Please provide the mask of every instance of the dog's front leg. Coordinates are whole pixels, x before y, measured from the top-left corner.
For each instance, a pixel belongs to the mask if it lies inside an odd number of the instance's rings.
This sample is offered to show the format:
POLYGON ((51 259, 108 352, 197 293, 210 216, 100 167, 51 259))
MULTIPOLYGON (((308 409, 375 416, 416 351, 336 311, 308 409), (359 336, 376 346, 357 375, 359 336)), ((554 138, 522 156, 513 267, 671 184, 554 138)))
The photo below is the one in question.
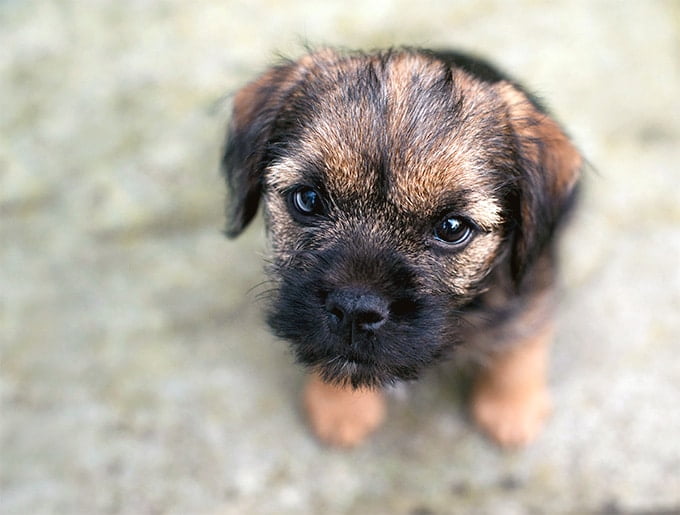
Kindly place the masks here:
POLYGON ((491 357, 491 362, 480 371, 474 386, 472 398, 472 414, 477 424, 499 444, 508 447, 525 445, 537 436, 550 409, 550 400, 546 378, 549 345, 553 335, 553 324, 547 321, 540 329, 530 336, 519 342, 515 343, 505 351, 491 357))
POLYGON ((330 445, 342 447, 351 447, 360 443, 381 424, 385 416, 386 409, 383 394, 380 390, 372 389, 354 389, 350 386, 338 386, 324 382, 317 374, 312 374, 308 379, 304 392, 303 400, 306 412, 313 431, 320 440, 330 445))

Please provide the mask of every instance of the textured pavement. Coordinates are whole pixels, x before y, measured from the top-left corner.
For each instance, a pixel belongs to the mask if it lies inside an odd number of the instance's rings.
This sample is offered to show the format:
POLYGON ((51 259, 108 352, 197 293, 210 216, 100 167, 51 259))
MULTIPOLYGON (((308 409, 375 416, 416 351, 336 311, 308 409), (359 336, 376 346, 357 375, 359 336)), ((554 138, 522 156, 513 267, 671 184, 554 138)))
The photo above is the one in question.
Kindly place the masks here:
POLYGON ((4 514, 411 514, 680 513, 680 3, 673 1, 556 1, 366 2, 155 0, 19 2, 0 0, 0 512, 4 514), (257 295, 265 246, 260 223, 234 243, 221 237, 223 190, 217 168, 230 94, 281 54, 299 56, 305 43, 367 48, 399 44, 465 48, 490 57, 544 97, 591 161, 584 201, 564 244, 560 325, 550 374, 556 409, 539 441, 522 451, 502 452, 477 433, 466 415, 462 382, 445 366, 392 394, 387 425, 364 446, 349 453, 326 449, 314 442, 301 419, 298 394, 304 379, 284 344, 273 339, 262 323, 257 295))

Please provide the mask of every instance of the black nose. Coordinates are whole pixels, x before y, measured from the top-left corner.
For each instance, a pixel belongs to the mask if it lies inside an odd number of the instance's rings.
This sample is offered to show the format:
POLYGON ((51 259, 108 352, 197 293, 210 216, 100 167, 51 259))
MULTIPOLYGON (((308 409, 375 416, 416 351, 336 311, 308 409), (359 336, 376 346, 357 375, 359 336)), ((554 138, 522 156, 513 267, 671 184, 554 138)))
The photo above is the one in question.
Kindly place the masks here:
POLYGON ((375 331, 384 325, 389 315, 389 306, 387 301, 379 295, 359 289, 345 289, 332 292, 328 295, 325 306, 328 313, 332 328, 338 332, 357 330, 368 332, 375 331))

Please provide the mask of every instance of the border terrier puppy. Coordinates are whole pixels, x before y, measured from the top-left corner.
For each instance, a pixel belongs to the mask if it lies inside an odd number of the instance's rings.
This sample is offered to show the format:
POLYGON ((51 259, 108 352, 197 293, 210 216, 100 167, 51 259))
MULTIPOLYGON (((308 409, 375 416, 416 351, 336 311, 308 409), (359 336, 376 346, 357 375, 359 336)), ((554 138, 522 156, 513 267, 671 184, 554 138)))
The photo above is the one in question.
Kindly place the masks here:
POLYGON ((514 81, 482 60, 454 52, 401 49, 366 54, 322 50, 271 69, 236 93, 222 166, 229 193, 227 236, 237 237, 254 217, 262 199, 272 255, 269 273, 275 286, 267 318, 275 334, 291 342, 296 358, 311 371, 303 399, 313 431, 327 444, 355 446, 381 423, 385 410, 381 388, 399 380, 411 380, 450 352, 477 357, 480 363, 471 398, 473 420, 495 440, 506 447, 524 444, 536 436, 549 409, 546 375, 547 350, 553 333, 552 314, 555 234, 574 197, 582 163, 580 153, 537 100, 514 81))

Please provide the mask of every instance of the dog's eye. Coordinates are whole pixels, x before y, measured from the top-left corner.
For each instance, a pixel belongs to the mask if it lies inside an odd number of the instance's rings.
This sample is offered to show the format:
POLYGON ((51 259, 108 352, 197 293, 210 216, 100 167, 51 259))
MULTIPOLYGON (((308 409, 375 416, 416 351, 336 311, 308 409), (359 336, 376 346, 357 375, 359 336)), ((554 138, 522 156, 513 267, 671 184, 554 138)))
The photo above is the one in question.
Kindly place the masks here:
POLYGON ((473 234, 473 230, 470 224, 465 220, 456 216, 448 215, 437 224, 434 229, 434 233, 435 239, 448 245, 457 246, 461 246, 469 241, 473 234))
POLYGON ((290 201, 294 209, 300 214, 306 216, 315 215, 321 213, 323 206, 320 196, 312 187, 301 187, 291 191, 290 201))

